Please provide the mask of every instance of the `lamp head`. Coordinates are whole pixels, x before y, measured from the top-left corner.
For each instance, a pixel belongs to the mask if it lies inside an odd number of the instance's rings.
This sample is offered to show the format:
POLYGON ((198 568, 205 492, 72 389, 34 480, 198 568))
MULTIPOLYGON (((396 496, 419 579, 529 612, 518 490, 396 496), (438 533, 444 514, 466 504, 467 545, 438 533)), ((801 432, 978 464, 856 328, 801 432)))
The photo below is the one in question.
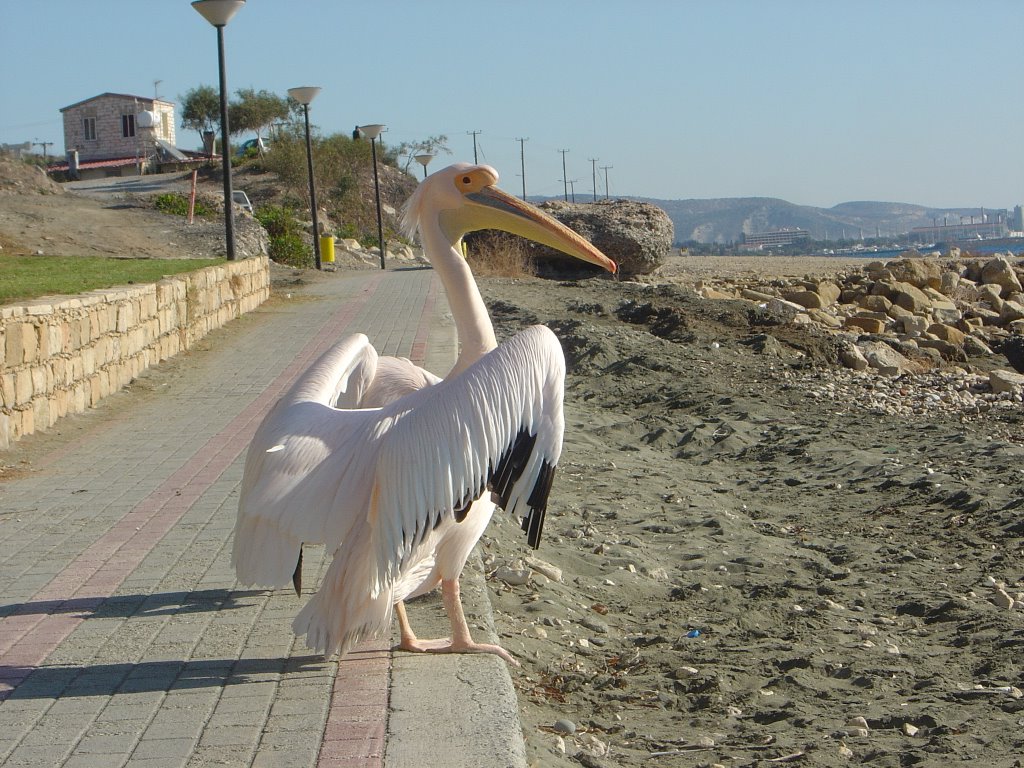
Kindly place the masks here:
POLYGON ((288 96, 303 105, 308 106, 322 89, 320 87, 306 86, 304 87, 298 87, 287 89, 288 96))
POLYGON ((382 124, 369 124, 367 125, 359 126, 358 129, 361 134, 367 138, 373 140, 379 137, 379 136, 386 126, 382 124))
POLYGON ((222 27, 226 25, 240 8, 245 4, 245 0, 196 0, 190 4, 198 12, 212 25, 216 27, 222 27))

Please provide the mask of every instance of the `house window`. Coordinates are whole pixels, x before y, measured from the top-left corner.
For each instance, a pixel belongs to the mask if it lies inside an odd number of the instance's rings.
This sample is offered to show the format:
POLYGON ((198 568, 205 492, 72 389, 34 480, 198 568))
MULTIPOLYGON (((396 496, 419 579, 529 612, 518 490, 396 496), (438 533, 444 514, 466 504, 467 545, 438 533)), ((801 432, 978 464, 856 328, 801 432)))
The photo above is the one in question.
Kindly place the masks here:
POLYGON ((83 120, 84 140, 96 140, 96 119, 93 117, 86 117, 83 120))
POLYGON ((135 137, 135 114, 124 114, 122 117, 122 137, 135 137))

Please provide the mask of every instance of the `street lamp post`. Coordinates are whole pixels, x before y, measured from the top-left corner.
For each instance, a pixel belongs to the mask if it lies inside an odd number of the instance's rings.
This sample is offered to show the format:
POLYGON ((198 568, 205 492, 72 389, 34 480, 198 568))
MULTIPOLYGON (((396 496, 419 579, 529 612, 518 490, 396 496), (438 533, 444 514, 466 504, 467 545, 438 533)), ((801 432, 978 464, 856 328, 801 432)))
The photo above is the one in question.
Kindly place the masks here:
POLYGON ((245 0, 196 0, 190 5, 217 29, 219 75, 222 154, 222 169, 224 192, 226 248, 226 258, 230 261, 235 260, 235 249, 233 196, 230 159, 229 126, 227 104, 227 87, 223 29, 239 9, 245 4, 245 0))
POLYGON ((322 269, 318 216, 311 146, 309 115, 309 105, 320 91, 320 87, 305 86, 288 89, 288 95, 303 106, 305 123, 305 136, 311 208, 315 262, 316 270, 322 269))
POLYGON ((376 146, 376 141, 385 126, 381 124, 360 125, 358 129, 361 134, 371 140, 372 156, 374 174, 376 206, 381 269, 385 269, 386 248, 383 235, 382 214, 377 163, 376 146))
POLYGON ((422 165, 424 180, 427 176, 427 167, 434 156, 433 154, 423 153, 414 156, 414 160, 422 165))

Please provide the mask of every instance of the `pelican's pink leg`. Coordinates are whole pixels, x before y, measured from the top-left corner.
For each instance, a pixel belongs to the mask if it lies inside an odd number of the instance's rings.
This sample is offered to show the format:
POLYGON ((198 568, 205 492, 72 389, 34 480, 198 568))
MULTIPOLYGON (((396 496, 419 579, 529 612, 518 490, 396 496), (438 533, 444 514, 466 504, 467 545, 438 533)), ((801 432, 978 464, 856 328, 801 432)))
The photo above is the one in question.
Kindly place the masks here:
POLYGON ((415 652, 454 653, 488 653, 497 655, 513 666, 520 665, 505 649, 498 645, 477 643, 472 639, 462 606, 458 579, 442 580, 442 592, 445 609, 451 623, 452 639, 421 640, 416 637, 409 624, 405 608, 402 602, 396 603, 395 608, 398 619, 401 639, 398 647, 403 650, 415 652))
POLYGON ((400 601, 394 605, 400 629, 400 638, 399 649, 411 652, 437 652, 450 646, 450 641, 446 638, 434 640, 421 640, 417 638, 410 625, 404 603, 400 601))

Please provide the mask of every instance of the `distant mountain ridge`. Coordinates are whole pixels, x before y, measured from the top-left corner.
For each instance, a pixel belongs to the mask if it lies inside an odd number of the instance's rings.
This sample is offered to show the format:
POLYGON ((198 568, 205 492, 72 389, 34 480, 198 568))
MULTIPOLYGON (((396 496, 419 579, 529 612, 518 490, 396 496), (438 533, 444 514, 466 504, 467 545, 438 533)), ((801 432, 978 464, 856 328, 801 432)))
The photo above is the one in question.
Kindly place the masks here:
MULTIPOLYGON (((959 223, 960 216, 981 218, 982 208, 939 209, 904 203, 865 201, 844 202, 828 209, 790 203, 784 200, 765 197, 670 200, 635 197, 662 208, 672 220, 675 228, 675 243, 680 244, 689 241, 726 244, 740 241, 743 235, 792 228, 808 229, 813 239, 827 240, 892 237, 909 232, 912 228, 947 223, 959 223)), ((1005 213, 1005 209, 985 210, 987 214, 1005 213)))

